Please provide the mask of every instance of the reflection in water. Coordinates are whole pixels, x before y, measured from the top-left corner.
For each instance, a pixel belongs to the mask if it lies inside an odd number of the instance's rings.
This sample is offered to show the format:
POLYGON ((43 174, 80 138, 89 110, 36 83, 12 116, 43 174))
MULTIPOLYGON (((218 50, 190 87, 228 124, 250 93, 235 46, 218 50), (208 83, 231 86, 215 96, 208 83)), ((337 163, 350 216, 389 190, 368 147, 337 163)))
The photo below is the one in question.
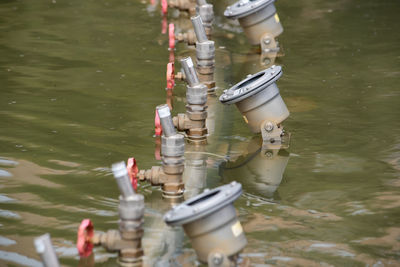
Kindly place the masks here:
POLYGON ((247 148, 242 155, 237 158, 231 159, 227 162, 222 163, 220 167, 220 175, 227 181, 231 181, 235 180, 242 183, 244 190, 248 192, 252 192, 267 198, 272 198, 275 192, 281 183, 285 169, 289 160, 289 151, 282 149, 263 149, 262 145, 257 144, 260 142, 259 138, 253 138, 249 143, 247 148))

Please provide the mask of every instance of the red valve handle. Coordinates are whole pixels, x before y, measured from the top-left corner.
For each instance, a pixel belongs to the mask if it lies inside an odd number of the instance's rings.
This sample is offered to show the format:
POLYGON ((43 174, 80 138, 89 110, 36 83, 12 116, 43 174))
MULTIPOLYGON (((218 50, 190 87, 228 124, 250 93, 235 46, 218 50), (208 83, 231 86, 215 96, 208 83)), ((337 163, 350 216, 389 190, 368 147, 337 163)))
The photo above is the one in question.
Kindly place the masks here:
POLYGON ((175 30, 174 25, 175 24, 171 23, 169 25, 169 46, 170 50, 173 50, 175 47, 175 30))
POLYGON ((167 30, 167 18, 164 16, 162 20, 162 28, 161 32, 162 34, 166 34, 167 30))
POLYGON ((167 0, 163 0, 161 1, 162 7, 162 12, 164 15, 167 14, 168 7, 168 3, 167 0))
POLYGON ((90 219, 84 219, 81 223, 78 229, 77 238, 77 248, 79 253, 81 257, 87 257, 91 255, 94 246, 92 242, 92 239, 94 235, 94 228, 93 224, 90 219))
POLYGON ((155 135, 157 136, 161 136, 162 132, 162 128, 161 123, 158 112, 157 111, 156 109, 155 114, 155 135))
POLYGON ((135 191, 137 191, 138 180, 137 177, 138 169, 135 158, 131 157, 133 158, 129 158, 127 162, 127 168, 128 174, 130 178, 132 186, 135 191))
POLYGON ((167 79, 167 89, 173 89, 175 85, 174 68, 174 63, 171 62, 167 64, 166 81, 167 79))

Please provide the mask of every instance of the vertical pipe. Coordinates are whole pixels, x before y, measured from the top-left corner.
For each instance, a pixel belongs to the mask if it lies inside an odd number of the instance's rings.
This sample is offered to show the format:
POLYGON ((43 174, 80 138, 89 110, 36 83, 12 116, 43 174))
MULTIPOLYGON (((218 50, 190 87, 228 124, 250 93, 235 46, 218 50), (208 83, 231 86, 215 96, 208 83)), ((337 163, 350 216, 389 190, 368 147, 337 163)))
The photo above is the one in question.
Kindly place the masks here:
POLYGON ((181 59, 181 65, 185 74, 186 80, 191 87, 192 87, 200 83, 192 60, 191 57, 188 57, 181 59))
POLYGON ((198 42, 203 42, 208 41, 208 40, 203 24, 202 20, 199 14, 196 16, 191 18, 191 21, 193 25, 194 29, 198 42))
POLYGON ((60 267, 57 256, 51 242, 50 236, 49 234, 45 234, 43 235, 38 237, 34 239, 34 244, 37 252, 40 256, 43 263, 45 267, 60 267))
POLYGON ((161 123, 163 131, 164 136, 167 137, 177 134, 176 130, 174 126, 169 107, 165 104, 164 104, 156 107, 161 123))
POLYGON ((126 166, 124 162, 119 162, 112 165, 112 171, 117 182, 121 195, 125 198, 127 198, 134 195, 135 193, 132 186, 127 170, 126 166))

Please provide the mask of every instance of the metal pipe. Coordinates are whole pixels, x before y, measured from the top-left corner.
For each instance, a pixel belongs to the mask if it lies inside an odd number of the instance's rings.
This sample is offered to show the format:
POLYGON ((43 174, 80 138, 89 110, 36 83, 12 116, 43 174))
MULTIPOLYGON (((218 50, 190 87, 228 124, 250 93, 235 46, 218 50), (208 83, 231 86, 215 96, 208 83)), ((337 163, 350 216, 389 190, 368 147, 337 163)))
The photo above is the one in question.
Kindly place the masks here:
POLYGON ((122 196, 125 198, 131 197, 131 196, 135 195, 127 170, 126 166, 124 162, 119 162, 112 165, 112 171, 116 180, 122 196))
POLYGON ((177 134, 176 130, 174 126, 170 111, 170 110, 167 104, 163 104, 156 107, 161 123, 163 131, 164 136, 169 137, 174 135, 177 134))
POLYGON ((43 263, 45 267, 60 267, 57 256, 51 242, 50 236, 48 233, 43 235, 36 238, 35 237, 34 244, 37 252, 40 256, 43 263))
POLYGON ((205 29, 203 25, 202 19, 201 19, 200 15, 198 15, 194 17, 191 17, 191 21, 193 25, 196 35, 198 42, 203 42, 208 41, 208 40, 205 29))
POLYGON ((194 67, 193 61, 192 61, 191 57, 188 57, 181 59, 181 65, 184 71, 187 83, 192 87, 199 84, 200 83, 198 78, 197 73, 194 67))

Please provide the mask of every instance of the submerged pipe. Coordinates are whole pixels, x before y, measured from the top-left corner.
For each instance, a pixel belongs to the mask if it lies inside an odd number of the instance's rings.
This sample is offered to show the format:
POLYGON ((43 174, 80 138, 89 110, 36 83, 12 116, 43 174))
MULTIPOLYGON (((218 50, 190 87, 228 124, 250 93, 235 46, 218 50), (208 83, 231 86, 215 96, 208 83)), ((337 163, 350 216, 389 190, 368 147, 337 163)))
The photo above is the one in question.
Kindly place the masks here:
POLYGON ((120 162, 112 165, 112 171, 117 182, 120 191, 122 196, 125 198, 127 198, 131 197, 135 195, 127 170, 126 166, 124 162, 120 162))

